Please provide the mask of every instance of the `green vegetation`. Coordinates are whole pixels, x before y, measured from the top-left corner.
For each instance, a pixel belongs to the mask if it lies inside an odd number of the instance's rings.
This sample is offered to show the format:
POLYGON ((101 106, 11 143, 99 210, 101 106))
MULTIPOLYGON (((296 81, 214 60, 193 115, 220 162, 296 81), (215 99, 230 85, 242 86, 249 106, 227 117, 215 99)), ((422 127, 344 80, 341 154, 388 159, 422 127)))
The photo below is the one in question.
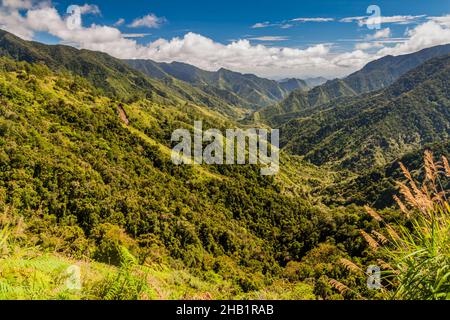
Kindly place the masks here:
MULTIPOLYGON (((450 206, 447 198, 450 193, 450 188, 442 187, 448 184, 450 176, 450 167, 446 157, 442 157, 442 161, 436 163, 431 152, 426 150, 423 174, 423 182, 420 186, 414 179, 412 174, 402 163, 400 165, 407 182, 397 182, 403 199, 394 197, 402 213, 401 217, 394 220, 390 216, 384 217, 368 207, 366 209, 378 226, 372 230, 361 231, 362 235, 372 250, 372 254, 377 258, 377 264, 383 268, 383 284, 382 297, 389 299, 424 300, 450 300, 450 206)), ((343 294, 354 292, 351 287, 332 279, 335 288, 343 294)), ((351 261, 345 260, 343 264, 356 274, 360 273, 362 269, 356 264, 351 261)))
MULTIPOLYGON (((5 32, 0 32, 0 258, 0 299, 340 299, 385 298, 385 293, 368 290, 363 268, 382 258, 394 265, 395 259, 371 249, 369 230, 376 230, 381 236, 380 223, 362 208, 363 203, 376 201, 386 221, 399 221, 399 227, 410 227, 397 208, 385 199, 395 193, 393 179, 397 178, 392 162, 404 155, 418 171, 417 154, 428 143, 445 156, 448 152, 448 87, 449 57, 437 58, 403 76, 387 89, 354 98, 343 98, 309 118, 292 120, 283 126, 282 136, 289 137, 281 156, 281 173, 276 177, 261 176, 258 166, 175 166, 171 160, 171 134, 176 128, 192 129, 193 120, 201 119, 205 128, 225 129, 240 126, 235 120, 247 112, 205 88, 214 84, 194 85, 172 76, 152 79, 121 61, 104 54, 60 46, 49 46, 23 41, 5 32), (81 268, 81 291, 67 286, 72 276, 67 270, 74 265, 81 268), (376 174, 380 176, 379 182, 371 177, 376 174), (298 152, 307 147, 312 151, 298 152)), ((221 70, 222 90, 247 97, 251 76, 235 75, 221 70), (228 86, 236 81, 245 83, 234 92, 228 86)), ((397 279, 387 290, 392 292, 401 287, 402 281, 397 279)), ((436 264, 435 272, 445 275, 440 267, 436 264)), ((418 297, 402 293, 401 298, 418 297)))
POLYGON ((387 165, 407 153, 420 149, 430 143, 448 141, 450 133, 450 103, 448 78, 450 77, 450 55, 433 59, 403 76, 389 88, 345 101, 339 100, 328 105, 326 109, 310 116, 293 120, 282 126, 282 145, 286 150, 304 157, 317 165, 329 164, 342 168, 348 168, 354 171, 387 165))
MULTIPOLYGON (((170 160, 170 135, 174 128, 192 126, 191 119, 201 116, 206 126, 220 128, 231 125, 228 120, 208 109, 192 105, 160 105, 145 99, 127 104, 99 94, 87 83, 80 83, 77 78, 64 73, 56 73, 44 66, 0 58, 0 102, 2 106, 0 121, 1 160, 0 193, 4 202, 13 208, 14 216, 23 217, 28 227, 25 248, 39 246, 39 251, 120 266, 120 255, 115 248, 117 242, 133 254, 140 265, 153 265, 162 261, 165 265, 176 265, 202 280, 208 275, 222 279, 233 287, 232 296, 238 297, 244 294, 272 297, 277 295, 298 297, 301 292, 310 297, 309 286, 296 276, 285 284, 286 291, 273 284, 284 279, 285 268, 289 261, 299 260, 320 243, 330 243, 337 255, 345 255, 345 251, 362 251, 362 243, 350 240, 357 237, 357 225, 367 218, 356 209, 328 209, 303 197, 320 185, 321 172, 315 166, 305 165, 304 174, 301 159, 286 166, 291 172, 283 172, 278 179, 260 176, 258 167, 248 166, 176 167, 170 160), (126 112, 129 124, 124 124, 119 116, 120 107, 126 112), (311 181, 311 186, 298 189, 293 187, 301 181, 311 181)), ((313 277, 320 277, 324 271, 316 271, 313 277)), ((285 162, 295 161, 286 156, 285 162)))
MULTIPOLYGON (((450 45, 443 45, 430 48, 414 53, 396 57, 388 56, 372 62, 367 65, 361 70, 354 73, 343 79, 337 79, 329 81, 306 92, 302 90, 297 90, 291 93, 284 101, 257 111, 254 117, 258 120, 263 119, 274 126, 280 126, 293 119, 303 117, 308 117, 316 112, 327 108, 327 104, 339 98, 345 102, 347 98, 375 91, 389 87, 403 75, 416 68, 427 61, 436 57, 447 55, 450 53, 450 45)), ((339 100, 335 104, 340 104, 339 100)))
POLYGON ((226 69, 221 69, 216 72, 205 71, 191 65, 177 62, 169 63, 159 63, 149 60, 125 60, 129 65, 152 78, 165 80, 174 78, 190 84, 208 94, 235 107, 244 108, 248 110, 253 110, 274 104, 285 98, 289 92, 300 87, 304 83, 291 83, 290 87, 286 87, 276 81, 260 78, 254 75, 237 73, 226 69))

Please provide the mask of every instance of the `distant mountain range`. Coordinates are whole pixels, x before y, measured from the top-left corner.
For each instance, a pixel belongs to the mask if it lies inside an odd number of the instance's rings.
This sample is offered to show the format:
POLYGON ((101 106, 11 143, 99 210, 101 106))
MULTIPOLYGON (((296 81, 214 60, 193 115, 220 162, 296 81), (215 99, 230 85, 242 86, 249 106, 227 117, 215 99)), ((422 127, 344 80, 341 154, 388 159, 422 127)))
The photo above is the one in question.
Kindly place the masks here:
POLYGON ((323 77, 315 77, 313 78, 308 78, 304 79, 304 80, 308 86, 308 87, 313 88, 317 86, 321 85, 327 82, 329 80, 323 77))
POLYGON ((307 82, 304 80, 294 78, 290 78, 288 79, 284 79, 279 81, 279 84, 285 89, 290 92, 299 89, 308 91, 310 88, 307 82))
POLYGON ((215 72, 206 71, 191 65, 179 62, 165 63, 160 63, 150 60, 125 60, 130 66, 142 72, 152 78, 161 80, 173 78, 186 82, 210 95, 221 99, 234 106, 254 110, 274 104, 287 97, 291 91, 301 88, 308 88, 307 83, 302 80, 295 79, 279 82, 259 77, 252 74, 243 74, 225 69, 221 69, 215 72))
POLYGON ((316 111, 322 106, 335 99, 345 97, 353 97, 365 93, 385 88, 389 86, 404 74, 430 59, 450 53, 450 44, 425 49, 411 54, 396 56, 387 56, 368 64, 362 69, 354 73, 343 79, 337 79, 329 81, 306 92, 302 90, 293 91, 286 99, 279 103, 265 108, 255 114, 256 119, 263 120, 268 122, 274 125, 278 125, 299 115, 303 116, 316 111))
MULTIPOLYGON (((290 120, 281 126, 282 146, 291 153, 305 156, 305 158, 318 165, 331 164, 354 170, 385 165, 400 155, 419 149, 428 143, 443 141, 450 139, 450 54, 432 59, 403 75, 388 88, 346 99, 339 99, 324 105, 316 112, 290 120)), ((427 52, 444 49, 448 47, 433 48, 427 52)))
POLYGON ((162 81, 150 78, 121 60, 104 53, 77 49, 69 46, 59 45, 47 45, 36 42, 24 40, 0 29, 0 56, 7 56, 19 61, 25 61, 31 63, 42 63, 56 71, 67 71, 88 81, 100 92, 109 96, 119 97, 123 100, 136 100, 144 97, 158 103, 165 103, 176 104, 190 102, 211 108, 234 118, 239 118, 244 112, 238 106, 233 106, 221 99, 204 91, 172 77, 166 78, 162 81))

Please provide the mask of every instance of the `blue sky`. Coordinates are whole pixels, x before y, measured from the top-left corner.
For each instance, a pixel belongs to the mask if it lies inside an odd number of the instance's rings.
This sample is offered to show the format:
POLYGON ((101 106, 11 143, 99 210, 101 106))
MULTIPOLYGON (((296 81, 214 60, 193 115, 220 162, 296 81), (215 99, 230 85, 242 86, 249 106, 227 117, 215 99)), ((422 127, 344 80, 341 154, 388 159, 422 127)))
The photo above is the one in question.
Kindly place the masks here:
POLYGON ((386 54, 399 54, 408 53, 429 46, 450 42, 450 0, 386 0, 382 1, 342 0, 305 1, 301 0, 230 0, 226 1, 198 0, 193 1, 169 0, 136 1, 100 0, 72 1, 0 0, 0 27, 23 37, 51 44, 62 43, 94 50, 104 51, 120 58, 145 58, 169 62, 175 60, 194 64, 205 69, 213 70, 222 67, 274 78, 288 76, 308 76, 323 75, 329 77, 342 76, 359 68, 369 61, 386 54), (71 5, 83 6, 82 26, 75 30, 66 30, 67 9, 71 5), (371 5, 379 6, 383 22, 378 30, 371 28, 366 10, 371 5))
MULTIPOLYGON (((314 43, 339 42, 343 46, 349 46, 348 39, 362 38, 371 32, 366 28, 359 28, 352 24, 344 24, 336 21, 327 23, 308 22, 302 23, 293 23, 293 27, 284 30, 276 26, 255 29, 250 28, 257 23, 268 22, 272 24, 277 24, 297 18, 318 17, 333 18, 337 20, 347 17, 364 16, 369 5, 375 4, 380 7, 383 16, 407 15, 415 16, 419 15, 438 16, 450 13, 450 1, 444 0, 393 0, 375 1, 353 0, 348 1, 338 0, 307 1, 301 0, 219 0, 170 0, 128 1, 112 0, 104 1, 94 0, 87 3, 98 5, 101 11, 101 16, 90 15, 83 18, 86 25, 93 22, 113 25, 120 18, 130 22, 139 17, 152 13, 159 17, 164 17, 168 20, 157 29, 142 28, 132 29, 124 25, 119 28, 128 33, 137 32, 152 34, 138 41, 144 42, 156 39, 160 37, 169 38, 176 36, 182 36, 188 31, 198 33, 223 43, 242 38, 254 38, 267 36, 286 37, 286 41, 263 41, 275 45, 304 47, 314 43)), ((62 14, 70 4, 82 5, 87 2, 67 1, 59 1, 54 4, 62 14)), ((390 26, 394 36, 401 37, 405 29, 404 25, 390 26)))

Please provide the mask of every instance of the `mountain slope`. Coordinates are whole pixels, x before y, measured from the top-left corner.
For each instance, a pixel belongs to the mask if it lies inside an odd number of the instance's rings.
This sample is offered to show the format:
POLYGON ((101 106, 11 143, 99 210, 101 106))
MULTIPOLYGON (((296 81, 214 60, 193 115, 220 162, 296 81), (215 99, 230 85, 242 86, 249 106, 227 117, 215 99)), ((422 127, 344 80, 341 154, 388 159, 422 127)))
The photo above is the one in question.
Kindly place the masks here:
POLYGON ((167 63, 159 63, 149 60, 125 60, 129 65, 153 78, 160 79, 171 77, 184 81, 210 94, 220 98, 235 106, 239 106, 251 109, 255 109, 273 104, 288 96, 289 90, 285 88, 275 81, 258 77, 250 74, 243 74, 223 69, 213 72, 203 70, 191 65, 177 62, 167 63))
POLYGON ((309 86, 305 80, 298 79, 294 78, 289 78, 291 79, 286 79, 279 81, 279 84, 286 90, 290 92, 299 89, 306 91, 309 89, 309 86))
MULTIPOLYGON (((308 191, 320 185, 327 173, 298 159, 293 162, 287 157, 282 157, 283 168, 290 168, 277 178, 261 176, 259 166, 175 166, 171 160, 171 134, 176 129, 185 128, 192 132, 193 119, 203 119, 204 128, 217 128, 222 131, 236 126, 231 120, 209 109, 187 103, 156 102, 147 97, 124 101, 115 95, 109 96, 90 81, 56 67, 51 69, 42 64, 30 63, 0 56, 0 181, 0 203, 13 207, 14 215, 24 219, 28 225, 26 240, 32 246, 49 252, 92 259, 104 263, 120 265, 120 255, 116 246, 124 246, 132 252, 140 263, 152 266, 168 261, 173 268, 190 270, 215 287, 220 278, 232 283, 230 296, 237 297, 244 293, 256 292, 277 281, 286 281, 285 266, 290 261, 299 259, 337 234, 336 246, 326 245, 334 251, 329 264, 345 255, 344 251, 361 252, 364 248, 350 240, 358 236, 357 227, 363 216, 352 212, 351 219, 341 210, 330 209, 315 204, 317 200, 308 197, 308 191)), ((333 273, 346 274, 345 269, 338 267, 333 273)), ((293 283, 300 283, 298 277, 293 283)))
POLYGON ((270 106, 258 112, 254 118, 267 121, 275 126, 282 124, 285 121, 296 117, 296 112, 301 112, 304 114, 311 114, 321 109, 321 106, 335 99, 345 97, 351 97, 385 88, 397 80, 404 74, 432 58, 445 55, 450 53, 450 44, 425 49, 411 54, 396 56, 387 56, 368 64, 362 69, 350 75, 344 79, 337 79, 329 81, 306 92, 299 90, 292 92, 289 97, 274 106, 270 106))
POLYGON ((210 95, 199 89, 191 86, 187 83, 173 79, 167 79, 163 82, 149 78, 142 73, 132 68, 121 60, 112 57, 104 53, 77 49, 69 46, 57 45, 46 45, 36 42, 26 41, 0 29, 0 56, 7 56, 19 61, 24 61, 32 63, 42 63, 56 71, 65 71, 70 73, 90 82, 99 92, 108 96, 116 96, 123 100, 136 100, 142 98, 146 98, 156 102, 179 103, 189 102, 218 110, 234 118, 240 117, 242 112, 239 108, 233 107, 226 102, 215 96, 210 95))
POLYGON ((318 165, 329 163, 354 170, 386 164, 403 154, 418 149, 426 143, 444 141, 450 137, 450 55, 433 59, 406 74, 388 88, 336 103, 331 103, 324 106, 322 111, 316 113, 309 117, 298 118, 290 121, 282 126, 282 146, 295 154, 303 155, 309 160, 318 165))

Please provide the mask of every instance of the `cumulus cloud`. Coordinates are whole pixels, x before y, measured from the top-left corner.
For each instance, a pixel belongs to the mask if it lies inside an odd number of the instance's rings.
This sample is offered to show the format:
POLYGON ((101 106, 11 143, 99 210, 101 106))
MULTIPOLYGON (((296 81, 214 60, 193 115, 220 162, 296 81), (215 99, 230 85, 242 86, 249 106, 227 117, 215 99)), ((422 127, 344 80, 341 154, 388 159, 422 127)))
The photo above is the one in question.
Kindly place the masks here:
POLYGON ((33 3, 31 0, 3 0, 2 3, 3 6, 8 8, 17 9, 28 9, 32 7, 33 3))
POLYGON ((81 14, 90 14, 99 15, 102 13, 97 5, 85 4, 83 6, 79 6, 81 14))
POLYGON ((115 22, 113 26, 117 26, 116 27, 123 25, 125 23, 125 19, 121 18, 119 19, 115 22))
POLYGON ((347 17, 338 21, 345 23, 357 22, 359 26, 366 26, 364 25, 371 26, 376 25, 380 23, 383 24, 408 24, 416 22, 421 19, 426 17, 426 15, 418 15, 414 16, 410 15, 397 15, 393 16, 380 16, 382 17, 365 16, 347 17))
POLYGON ((283 36, 262 36, 260 37, 256 37, 248 38, 249 40, 264 41, 285 41, 289 39, 289 37, 283 36))
POLYGON ((387 28, 377 31, 372 35, 367 36, 367 39, 371 40, 374 39, 379 39, 386 38, 390 37, 391 33, 391 32, 390 28, 387 28))
POLYGON ((336 20, 333 18, 329 18, 318 17, 314 18, 297 18, 290 20, 293 22, 330 22, 336 20))
POLYGON ((450 27, 450 13, 449 15, 437 17, 429 17, 428 19, 439 24, 444 25, 448 27, 450 27))
POLYGON ((407 31, 408 40, 398 44, 393 47, 387 47, 382 49, 377 53, 380 55, 397 55, 411 53, 425 48, 443 44, 447 44, 450 43, 450 26, 448 25, 438 23, 434 21, 429 21, 407 31))
POLYGON ((135 19, 129 26, 129 27, 136 28, 140 27, 155 28, 159 28, 162 24, 166 22, 166 19, 163 17, 157 17, 157 16, 153 14, 149 14, 145 16, 144 17, 135 19))

